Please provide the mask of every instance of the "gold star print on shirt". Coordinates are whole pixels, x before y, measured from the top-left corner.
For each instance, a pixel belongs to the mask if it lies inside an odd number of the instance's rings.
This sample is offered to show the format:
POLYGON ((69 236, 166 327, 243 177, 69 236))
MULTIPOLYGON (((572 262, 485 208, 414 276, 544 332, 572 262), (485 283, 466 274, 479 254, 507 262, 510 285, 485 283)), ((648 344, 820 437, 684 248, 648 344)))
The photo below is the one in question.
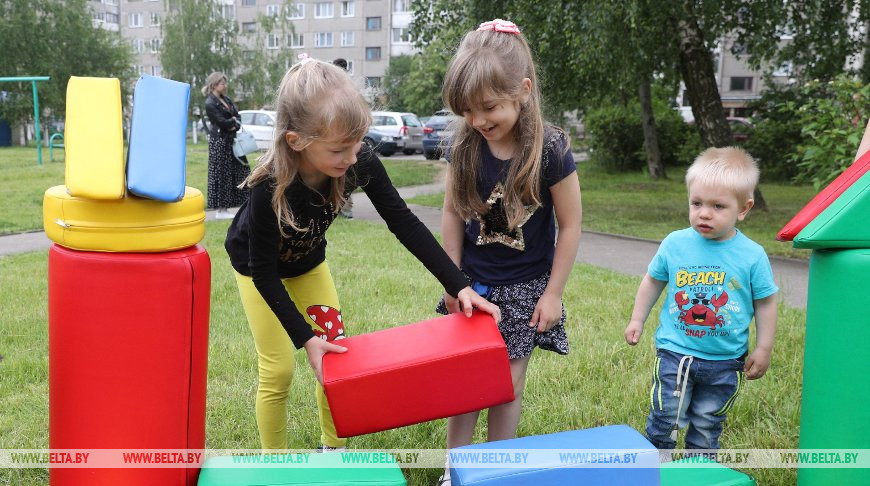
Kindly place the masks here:
POLYGON ((525 214, 522 220, 515 230, 510 230, 504 204, 504 185, 498 181, 486 202, 489 208, 486 214, 476 217, 480 222, 480 233, 476 242, 477 246, 495 243, 499 243, 520 251, 525 251, 525 244, 522 227, 531 217, 534 212, 538 209, 539 205, 532 205, 524 206, 525 214))

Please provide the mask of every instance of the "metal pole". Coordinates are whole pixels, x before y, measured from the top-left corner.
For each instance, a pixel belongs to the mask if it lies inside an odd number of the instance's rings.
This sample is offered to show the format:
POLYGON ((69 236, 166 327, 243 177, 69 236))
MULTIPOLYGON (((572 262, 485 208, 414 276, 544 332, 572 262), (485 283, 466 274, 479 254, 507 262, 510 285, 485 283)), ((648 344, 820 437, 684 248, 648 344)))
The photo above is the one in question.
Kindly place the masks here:
POLYGON ((37 149, 38 159, 38 165, 42 166, 42 156, 41 133, 39 121, 39 108, 38 101, 37 84, 36 80, 31 81, 32 85, 32 89, 34 102, 34 108, 35 128, 37 149))

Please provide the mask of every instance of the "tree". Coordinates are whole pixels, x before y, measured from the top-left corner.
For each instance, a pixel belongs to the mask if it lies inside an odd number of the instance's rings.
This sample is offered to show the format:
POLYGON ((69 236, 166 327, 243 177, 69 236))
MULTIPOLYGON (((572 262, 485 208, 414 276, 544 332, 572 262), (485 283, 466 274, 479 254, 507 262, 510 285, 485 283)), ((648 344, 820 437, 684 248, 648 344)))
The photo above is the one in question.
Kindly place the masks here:
POLYGON ((406 83, 411 72, 413 57, 409 55, 402 55, 390 57, 388 68, 384 77, 383 90, 387 100, 387 109, 394 111, 405 112, 411 110, 406 106, 405 101, 408 97, 404 92, 407 88, 411 88, 406 83))
POLYGON ((265 16, 261 14, 258 18, 258 29, 253 33, 240 33, 246 43, 236 79, 238 86, 237 92, 242 94, 239 104, 251 108, 258 108, 271 105, 274 101, 277 88, 286 71, 295 61, 295 53, 287 47, 294 32, 293 25, 288 19, 295 6, 293 2, 285 1, 283 7, 284 15, 265 16), (278 49, 266 49, 268 36, 278 43, 278 49))
POLYGON ((217 2, 193 0, 166 0, 169 13, 163 23, 163 44, 160 57, 166 77, 191 84, 191 107, 202 106, 204 99, 199 90, 210 73, 217 71, 232 75, 241 51, 235 39, 237 27, 234 21, 223 16, 221 6, 217 2))
MULTIPOLYGON (((67 86, 70 76, 118 77, 125 88, 135 75, 132 71, 132 53, 128 44, 116 33, 94 27, 91 13, 86 0, 6 0, 0 3, 0 63, 3 77, 45 75, 51 76, 51 81, 39 84, 39 102, 42 113, 61 118, 65 112, 67 86)), ((15 124, 29 119, 33 112, 30 82, 18 84, 8 83, 0 84, 0 117, 15 124)))

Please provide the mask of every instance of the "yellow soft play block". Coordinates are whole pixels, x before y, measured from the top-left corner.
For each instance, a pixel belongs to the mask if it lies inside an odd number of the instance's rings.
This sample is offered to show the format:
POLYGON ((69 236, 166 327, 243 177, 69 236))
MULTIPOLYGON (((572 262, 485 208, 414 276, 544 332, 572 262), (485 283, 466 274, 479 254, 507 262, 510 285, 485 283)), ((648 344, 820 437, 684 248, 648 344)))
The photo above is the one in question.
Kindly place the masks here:
POLYGON ((69 80, 67 92, 65 130, 65 184, 73 196, 100 200, 119 199, 125 196, 125 169, 123 151, 123 139, 120 83, 117 78, 73 77, 69 80))
POLYGON ((198 189, 187 187, 183 198, 180 202, 170 203, 134 197, 129 197, 117 200, 98 200, 74 197, 69 194, 65 186, 53 186, 44 193, 43 218, 46 235, 53 241, 65 247, 78 250, 110 252, 163 252, 189 247, 202 240, 205 230, 205 199, 198 189))

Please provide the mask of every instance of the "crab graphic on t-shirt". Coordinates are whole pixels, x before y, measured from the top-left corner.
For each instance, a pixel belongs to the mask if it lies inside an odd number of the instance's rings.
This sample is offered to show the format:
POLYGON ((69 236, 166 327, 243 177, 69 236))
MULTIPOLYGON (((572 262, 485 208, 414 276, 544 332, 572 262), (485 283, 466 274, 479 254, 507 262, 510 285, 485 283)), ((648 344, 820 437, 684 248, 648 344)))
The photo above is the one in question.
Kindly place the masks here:
POLYGON ((700 292, 694 294, 694 298, 690 300, 685 291, 680 291, 675 294, 675 300, 680 310, 679 320, 685 324, 699 326, 708 326, 714 331, 718 325, 720 327, 724 326, 724 317, 718 314, 719 309, 725 305, 728 301, 728 294, 723 290, 718 296, 714 293, 709 300, 706 293, 700 292), (691 308, 685 310, 683 307, 690 304, 693 304, 691 308), (708 307, 711 303, 713 308, 708 307))
POLYGON ((306 311, 311 320, 323 330, 314 329, 315 335, 324 340, 331 341, 342 339, 346 337, 341 314, 339 310, 329 306, 319 305, 308 306, 306 311))

